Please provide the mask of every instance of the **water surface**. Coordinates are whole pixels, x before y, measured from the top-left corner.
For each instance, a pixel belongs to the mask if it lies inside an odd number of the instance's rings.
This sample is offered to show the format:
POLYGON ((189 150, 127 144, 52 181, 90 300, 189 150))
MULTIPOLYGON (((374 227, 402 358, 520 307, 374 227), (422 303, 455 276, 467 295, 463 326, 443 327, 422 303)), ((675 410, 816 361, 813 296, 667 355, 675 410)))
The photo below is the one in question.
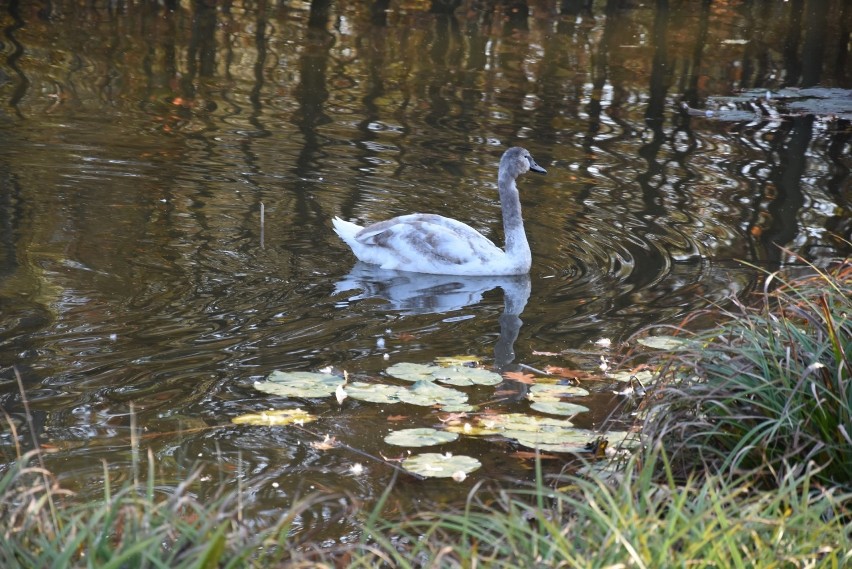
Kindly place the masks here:
MULTIPOLYGON (((164 492, 199 464, 205 474, 197 493, 248 480, 261 482, 245 501, 258 520, 277 516, 293 497, 317 490, 349 492, 370 502, 394 475, 392 469, 343 450, 320 452, 307 445, 315 436, 299 429, 253 429, 229 425, 233 415, 273 407, 301 406, 323 416, 309 428, 372 454, 400 453, 380 440, 390 428, 440 424, 433 410, 330 400, 274 401, 251 386, 274 370, 345 369, 356 378, 376 378, 394 361, 429 362, 440 355, 473 354, 506 370, 557 365, 596 371, 602 355, 615 359, 623 341, 650 324, 677 324, 701 308, 747 299, 765 271, 803 260, 820 264, 849 253, 849 114, 790 114, 773 102, 735 98, 740 89, 798 87, 849 88, 848 3, 549 2, 509 3, 470 0, 450 12, 442 2, 165 3, 49 3, 6 6, 0 17, 4 38, 0 63, 0 395, 0 407, 13 418, 24 447, 36 437, 49 452, 45 463, 77 491, 100 495, 103 461, 116 480, 132 476, 131 425, 138 426, 140 449, 151 449, 164 492), (495 169, 503 151, 511 145, 525 145, 549 174, 519 180, 534 263, 528 281, 389 276, 358 265, 330 228, 334 215, 365 223, 416 211, 454 216, 501 243, 495 169), (14 369, 21 375, 36 432, 27 429, 14 369), (738 120, 703 113, 717 106, 746 114, 738 120), (366 476, 349 473, 354 462, 366 463, 366 476), (610 351, 593 344, 602 337, 614 341, 610 351)), ((467 439, 441 450, 476 455, 485 466, 465 483, 399 480, 397 498, 440 502, 463 496, 479 478, 529 480, 529 462, 508 456, 518 448, 505 441, 467 439)), ((472 399, 498 409, 527 409, 519 386, 470 390, 472 399)), ((619 399, 602 386, 577 425, 598 429, 619 399)), ((0 434, 3 461, 15 458, 13 434, 5 427, 0 434)), ((321 515, 305 525, 333 524, 321 515)))

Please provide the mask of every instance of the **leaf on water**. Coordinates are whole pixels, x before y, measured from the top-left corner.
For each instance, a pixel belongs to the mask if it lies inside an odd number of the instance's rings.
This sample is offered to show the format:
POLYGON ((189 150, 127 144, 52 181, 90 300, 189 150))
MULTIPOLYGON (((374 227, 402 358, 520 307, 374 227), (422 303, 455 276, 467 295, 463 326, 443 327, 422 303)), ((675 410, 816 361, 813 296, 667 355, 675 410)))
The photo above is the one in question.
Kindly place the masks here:
POLYGON ((424 380, 433 381, 434 377, 431 373, 438 367, 433 365, 411 363, 407 362, 401 362, 391 366, 386 369, 386 373, 398 379, 413 382, 424 380))
POLYGON ((391 376, 407 381, 437 381, 447 384, 460 386, 481 385, 495 385, 501 382, 501 377, 497 374, 480 368, 463 366, 450 367, 402 362, 389 367, 386 371, 391 376))
POLYGON ((326 435, 323 441, 315 441, 310 443, 311 447, 317 450, 327 450, 337 447, 338 443, 335 437, 331 437, 328 435, 326 435))
POLYGON ((414 385, 407 389, 402 389, 399 393, 399 400, 405 402, 415 405, 426 406, 440 405, 444 406, 453 405, 458 405, 466 403, 468 396, 464 393, 457 390, 441 386, 427 380, 416 381, 414 385))
POLYGON ((450 432, 442 431, 431 428, 412 428, 395 431, 386 436, 383 440, 388 444, 407 447, 419 447, 443 444, 454 441, 458 438, 458 434, 450 432))
POLYGON ((547 366, 543 369, 546 373, 570 379, 581 380, 596 379, 596 376, 585 371, 556 366, 547 366))
POLYGON ((512 452, 509 456, 523 460, 532 460, 539 459, 543 460, 550 459, 555 459, 560 458, 556 455, 549 454, 545 453, 526 451, 519 451, 512 452))
POLYGON ((643 385, 646 386, 653 384, 654 376, 650 371, 645 370, 634 373, 631 371, 621 371, 609 375, 608 378, 616 381, 630 383, 633 377, 643 385))
POLYGON ((502 380, 501 375, 480 368, 460 367, 442 368, 440 367, 431 374, 440 382, 446 384, 459 386, 482 385, 487 386, 499 384, 502 380))
POLYGON ((439 415, 438 418, 442 423, 457 424, 461 422, 461 420, 468 417, 468 412, 449 412, 442 416, 439 415))
POLYGON ((301 409, 287 409, 285 410, 272 410, 255 413, 245 414, 231 419, 231 423, 238 424, 260 426, 283 426, 293 424, 302 424, 314 421, 318 418, 301 409))
POLYGON ((400 391, 405 391, 404 387, 382 384, 371 384, 363 382, 353 382, 346 387, 346 392, 349 397, 353 399, 367 402, 392 404, 400 401, 399 396, 400 391))
POLYGON ((504 372, 503 377, 508 380, 514 381, 525 384, 535 384, 536 379, 534 375, 521 372, 504 372))
POLYGON ((477 356, 469 355, 456 355, 458 356, 441 357, 435 358, 435 363, 441 366, 448 367, 454 366, 459 367, 457 366, 469 367, 477 365, 481 359, 477 356))
POLYGON ((537 401, 556 401, 562 398, 571 397, 580 397, 587 396, 591 393, 583 388, 577 386, 557 384, 537 384, 530 387, 528 393, 528 398, 537 401))
POLYGON ((555 415, 572 416, 579 413, 588 412, 589 408, 581 405, 565 402, 555 401, 536 401, 531 404, 531 409, 541 412, 555 415))
POLYGON ((386 419, 387 421, 392 422, 399 422, 408 419, 408 416, 404 415, 389 415, 386 419))
MULTIPOLYGON (((578 454, 585 454, 590 452, 589 448, 602 438, 598 432, 582 429, 573 429, 572 432, 556 433, 545 432, 533 433, 522 433, 514 439, 521 445, 547 452, 568 452, 578 454)), ((620 444, 630 435, 626 431, 611 431, 603 435, 609 446, 616 446, 620 444)))
POLYGON ((501 429, 486 426, 480 421, 475 421, 453 424, 446 427, 447 431, 470 436, 485 436, 502 434, 501 429))
POLYGON ((258 390, 269 394, 284 397, 300 397, 305 398, 328 397, 335 393, 338 387, 344 384, 344 379, 330 374, 310 372, 289 372, 273 371, 265 381, 254 382, 254 387, 258 390))
POLYGON ((637 343, 652 349, 664 351, 677 350, 683 348, 688 343, 686 339, 669 336, 649 336, 636 339, 637 343))
POLYGON ((425 477, 444 478, 463 478, 459 473, 468 474, 481 467, 481 462, 471 456, 431 453, 424 453, 406 458, 402 463, 402 467, 408 471, 425 477))

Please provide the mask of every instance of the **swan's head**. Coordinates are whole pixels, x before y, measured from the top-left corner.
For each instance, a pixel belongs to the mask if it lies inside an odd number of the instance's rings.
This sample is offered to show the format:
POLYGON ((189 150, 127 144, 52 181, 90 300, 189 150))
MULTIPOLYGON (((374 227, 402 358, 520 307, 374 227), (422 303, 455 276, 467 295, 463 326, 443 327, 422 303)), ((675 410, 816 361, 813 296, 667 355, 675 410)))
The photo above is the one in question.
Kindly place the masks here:
POLYGON ((501 159, 499 168, 501 173, 508 173, 511 177, 515 178, 530 171, 545 174, 546 170, 537 164, 529 152, 525 148, 519 147, 511 147, 503 155, 501 159))

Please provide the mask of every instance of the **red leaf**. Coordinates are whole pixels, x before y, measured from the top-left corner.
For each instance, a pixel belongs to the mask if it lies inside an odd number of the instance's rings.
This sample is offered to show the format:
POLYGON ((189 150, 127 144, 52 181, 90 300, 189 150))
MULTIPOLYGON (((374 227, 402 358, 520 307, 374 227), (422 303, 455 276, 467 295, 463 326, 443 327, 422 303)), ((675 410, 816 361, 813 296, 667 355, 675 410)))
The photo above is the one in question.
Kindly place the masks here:
POLYGON ((580 370, 575 370, 567 368, 555 366, 546 366, 543 370, 549 374, 556 375, 561 377, 578 380, 585 379, 593 379, 595 376, 587 372, 580 370))
POLYGON ((526 374, 522 372, 505 372, 502 376, 506 379, 526 384, 535 384, 535 377, 531 374, 526 374))

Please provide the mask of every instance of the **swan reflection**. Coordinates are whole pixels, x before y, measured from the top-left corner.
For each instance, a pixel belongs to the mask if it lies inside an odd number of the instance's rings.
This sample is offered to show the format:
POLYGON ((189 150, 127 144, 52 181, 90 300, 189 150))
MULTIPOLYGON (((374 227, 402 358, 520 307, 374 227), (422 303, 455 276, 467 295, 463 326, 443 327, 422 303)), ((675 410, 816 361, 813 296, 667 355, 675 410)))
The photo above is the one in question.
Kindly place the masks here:
POLYGON ((530 296, 531 284, 529 275, 483 276, 440 275, 389 270, 359 262, 342 280, 336 283, 334 293, 339 294, 357 289, 362 292, 348 298, 349 301, 379 298, 388 302, 391 309, 404 314, 415 314, 444 313, 458 310, 481 301, 484 293, 498 287, 504 291, 504 313, 499 317, 500 336, 495 346, 495 365, 499 370, 514 359, 514 343, 517 338, 522 322, 520 317, 530 296))

